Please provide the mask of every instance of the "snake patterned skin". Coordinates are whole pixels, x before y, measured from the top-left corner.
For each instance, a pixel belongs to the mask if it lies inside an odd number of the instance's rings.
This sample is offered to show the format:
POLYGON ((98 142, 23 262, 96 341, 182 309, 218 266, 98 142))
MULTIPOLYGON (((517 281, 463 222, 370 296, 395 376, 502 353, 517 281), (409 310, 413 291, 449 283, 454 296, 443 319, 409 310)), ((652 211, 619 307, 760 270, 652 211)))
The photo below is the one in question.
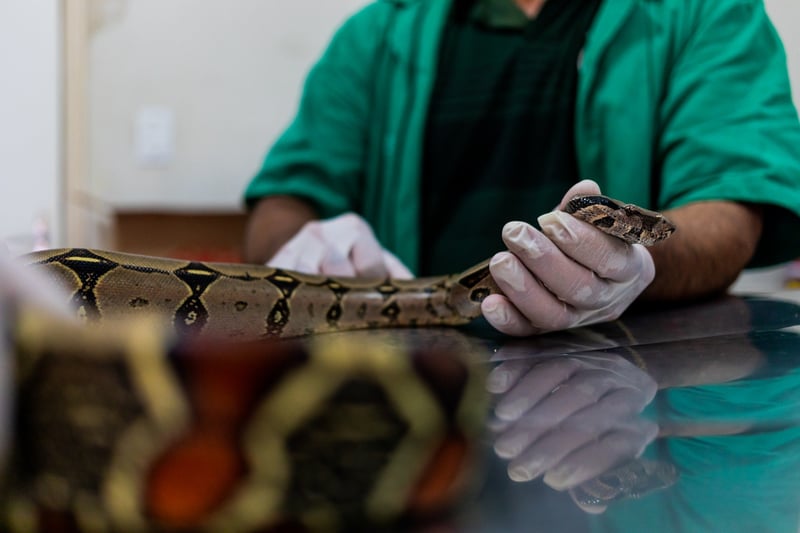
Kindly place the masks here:
POLYGON ((675 466, 664 461, 651 460, 640 458, 626 463, 605 473, 598 477, 571 490, 571 495, 577 504, 589 507, 594 506, 607 506, 613 502, 628 499, 638 499, 643 497, 647 494, 670 486, 675 483, 679 475, 675 466))
MULTIPOLYGON (((447 326, 465 324, 481 315, 480 305, 485 296, 500 291, 489 273, 488 260, 458 274, 409 280, 341 278, 311 275, 263 266, 193 262, 83 249, 64 249, 39 252, 27 256, 26 261, 67 288, 82 320, 95 322, 108 317, 133 317, 139 315, 157 315, 171 322, 179 333, 229 338, 293 337, 326 332, 368 328, 407 326, 447 326)), ((631 243, 653 244, 670 236, 676 228, 661 214, 599 196, 578 196, 568 203, 566 211, 607 233, 631 243)))
POLYGON ((472 359, 477 350, 465 337, 418 329, 416 339, 383 337, 386 331, 359 331, 300 340, 218 341, 171 335, 162 323, 146 319, 104 324, 102 328, 57 319, 23 308, 18 312, 12 340, 17 357, 16 415, 13 450, 1 507, 5 531, 25 532, 352 531, 425 520, 448 510, 471 488, 487 407, 484 364, 472 359))
MULTIPOLYGON (((12 308, 7 340, 16 362, 16 414, 13 455, 8 463, 2 510, 4 529, 17 532, 242 531, 366 530, 443 512, 468 490, 486 413, 485 364, 469 358, 480 350, 455 330, 412 330, 419 342, 387 340, 385 331, 340 331, 386 327, 465 324, 480 314, 480 301, 497 290, 485 262, 460 274, 406 281, 347 279, 313 276, 263 266, 202 263, 81 249, 36 252, 25 258, 30 267, 65 286, 80 320, 68 322, 24 306, 12 308), (330 333, 301 339, 281 338, 330 333)), ((567 211, 620 238, 648 243, 667 237, 675 229, 659 214, 620 204, 604 197, 581 198, 572 201, 567 211)))

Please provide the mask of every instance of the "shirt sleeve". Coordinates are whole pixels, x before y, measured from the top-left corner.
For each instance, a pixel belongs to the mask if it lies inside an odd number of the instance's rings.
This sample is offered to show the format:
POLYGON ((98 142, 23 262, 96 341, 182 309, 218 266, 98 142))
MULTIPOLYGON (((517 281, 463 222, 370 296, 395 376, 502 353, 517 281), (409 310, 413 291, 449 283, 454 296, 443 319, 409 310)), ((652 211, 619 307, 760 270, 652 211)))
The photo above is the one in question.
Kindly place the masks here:
POLYGON ((661 131, 658 148, 662 180, 659 205, 672 207, 696 201, 722 199, 763 204, 765 221, 764 233, 751 266, 770 264, 800 256, 800 125, 792 99, 783 46, 760 0, 722 0, 713 2, 698 2, 675 32, 684 31, 685 35, 678 38, 660 115, 661 131))

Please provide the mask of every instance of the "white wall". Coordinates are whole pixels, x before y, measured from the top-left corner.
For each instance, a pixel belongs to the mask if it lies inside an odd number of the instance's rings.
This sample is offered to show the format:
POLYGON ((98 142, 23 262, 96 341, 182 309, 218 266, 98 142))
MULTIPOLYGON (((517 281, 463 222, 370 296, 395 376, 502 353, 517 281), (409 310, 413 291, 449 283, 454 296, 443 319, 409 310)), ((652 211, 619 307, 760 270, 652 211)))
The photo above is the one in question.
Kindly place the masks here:
POLYGON ((789 73, 791 78, 795 105, 800 107, 800 0, 764 0, 767 10, 776 28, 780 34, 787 52, 789 73))
POLYGON ((202 208, 230 210, 240 208, 243 188, 258 168, 266 150, 293 115, 302 82, 310 65, 319 55, 336 27, 367 0, 134 0, 115 2, 123 7, 94 33, 91 41, 90 84, 90 168, 92 194, 116 208, 160 207, 169 209, 202 208), (142 166, 135 157, 134 123, 139 109, 152 106, 166 108, 174 117, 174 158, 164 165, 142 166))
MULTIPOLYGON (((303 76, 341 21, 368 0, 93 0, 92 5, 107 16, 105 22, 95 25, 91 42, 90 73, 90 177, 86 194, 110 208, 142 207, 237 209, 242 188, 260 163, 265 150, 292 117, 303 76), (172 108, 176 119, 175 156, 171 163, 160 168, 141 168, 135 160, 133 125, 138 108, 153 105, 172 108)), ((31 225, 41 215, 50 220, 54 244, 59 245, 61 216, 61 46, 59 0, 0 0, 0 241, 9 241, 13 248, 29 246, 31 225)), ((766 5, 786 44, 796 103, 800 103, 800 0, 766 0, 766 5)))
MULTIPOLYGON (((97 0, 112 7, 113 16, 95 32, 91 41, 90 79, 90 194, 113 209, 142 207, 236 209, 239 205, 242 189, 257 168, 267 148, 293 115, 303 77, 341 21, 367 0, 97 0), (151 106, 166 108, 175 118, 174 157, 166 164, 148 167, 136 162, 134 126, 138 110, 151 106)), ((796 93, 800 94, 800 3, 796 0, 766 0, 769 7, 788 44, 796 93)))
POLYGON ((59 0, 1 0, 0 5, 0 242, 5 241, 14 252, 27 251, 31 245, 31 227, 37 217, 43 217, 48 220, 57 240, 62 215, 60 201, 61 157, 60 149, 61 107, 59 0))

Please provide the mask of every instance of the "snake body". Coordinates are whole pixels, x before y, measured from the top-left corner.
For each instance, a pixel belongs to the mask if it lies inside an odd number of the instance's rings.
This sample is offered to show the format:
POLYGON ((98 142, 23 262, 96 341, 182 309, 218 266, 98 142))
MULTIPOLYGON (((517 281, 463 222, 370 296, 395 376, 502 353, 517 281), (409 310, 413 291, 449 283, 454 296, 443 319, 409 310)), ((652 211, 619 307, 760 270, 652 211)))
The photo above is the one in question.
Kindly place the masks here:
MULTIPOLYGON (((480 315, 480 304, 485 297, 499 290, 490 273, 488 260, 457 274, 408 280, 344 278, 311 275, 263 266, 192 262, 86 249, 61 249, 32 253, 26 260, 69 289, 71 299, 81 318, 89 322, 111 317, 130 317, 142 314, 157 315, 171 322, 179 333, 198 333, 229 338, 292 337, 343 330, 399 326, 445 326, 465 324, 480 315)), ((604 196, 577 196, 567 204, 565 211, 605 232, 628 242, 650 245, 666 238, 674 231, 674 226, 660 214, 636 206, 623 204, 604 196)))
MULTIPOLYGON (((272 338, 389 326, 457 325, 479 316, 481 300, 498 290, 486 261, 459 274, 413 280, 331 278, 260 266, 192 262, 84 249, 60 249, 28 255, 28 264, 64 285, 83 325, 57 320, 24 305, 12 311, 7 345, 16 356, 16 417, 14 454, 0 510, 4 530, 19 532, 262 531, 369 530, 405 519, 441 513, 463 493, 480 444, 487 404, 482 365, 469 360, 476 347, 456 331, 412 331, 421 341, 404 343, 380 338, 387 331, 365 331, 286 340, 272 338)), ((656 242, 675 229, 658 214, 618 204, 603 196, 571 201, 566 210, 612 235, 638 242, 656 242)))

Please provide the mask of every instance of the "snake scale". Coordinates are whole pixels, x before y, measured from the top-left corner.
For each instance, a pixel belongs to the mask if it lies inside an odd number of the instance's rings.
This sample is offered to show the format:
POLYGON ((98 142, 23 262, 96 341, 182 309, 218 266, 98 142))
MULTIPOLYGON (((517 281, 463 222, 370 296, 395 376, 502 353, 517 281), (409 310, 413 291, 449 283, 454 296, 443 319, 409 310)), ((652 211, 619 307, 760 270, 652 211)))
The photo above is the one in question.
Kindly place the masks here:
MULTIPOLYGON (((382 331, 334 332, 390 326, 458 325, 479 316, 481 300, 497 290, 486 261, 460 274, 413 280, 330 278, 253 265, 202 263, 81 249, 36 252, 24 258, 30 267, 64 285, 83 325, 20 306, 11 314, 10 349, 16 356, 16 409, 13 452, 0 511, 5 530, 24 532, 256 531, 361 530, 440 513, 463 494, 478 450, 487 405, 482 364, 469 360, 476 348, 455 331, 414 330, 417 341, 381 338, 382 331), (283 338, 330 332, 301 339, 283 338)), ((669 236, 675 229, 662 215, 599 196, 574 198, 566 211, 627 242, 651 244, 669 236)))
MULTIPOLYGON (((167 318, 181 334, 199 333, 230 338, 289 337, 343 330, 397 326, 458 325, 467 323, 480 315, 480 303, 487 295, 500 292, 489 272, 488 260, 458 274, 409 280, 338 278, 311 275, 263 266, 202 263, 81 249, 46 250, 30 255, 27 260, 70 290, 72 302, 83 320, 96 321, 106 316, 130 317, 139 314, 155 314, 167 318)), ((631 205, 626 205, 601 195, 575 197, 567 204, 566 211, 609 234, 629 242, 651 245, 668 237, 676 229, 662 214, 631 205)))

